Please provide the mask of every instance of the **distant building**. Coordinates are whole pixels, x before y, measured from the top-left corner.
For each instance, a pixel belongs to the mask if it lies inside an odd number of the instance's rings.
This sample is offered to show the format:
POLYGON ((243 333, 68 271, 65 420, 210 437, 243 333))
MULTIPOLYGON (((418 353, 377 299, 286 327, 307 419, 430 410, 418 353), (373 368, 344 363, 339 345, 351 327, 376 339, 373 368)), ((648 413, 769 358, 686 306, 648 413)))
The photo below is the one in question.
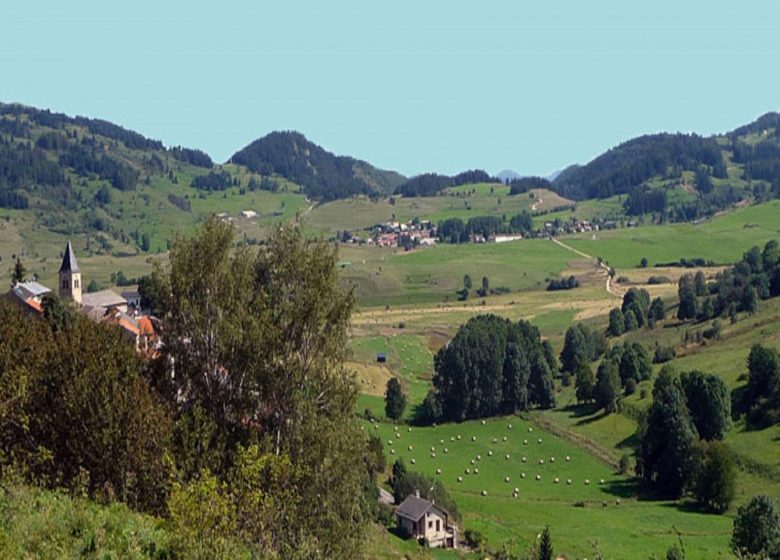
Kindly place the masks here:
POLYGON ((386 354, 384 353, 377 353, 376 358, 376 362, 379 363, 385 363, 386 361, 386 354))
POLYGON ((251 210, 245 210, 241 212, 241 216, 245 218, 254 218, 258 215, 255 211, 251 210))
POLYGON ((457 548, 457 527, 449 525, 449 516, 448 512, 433 502, 420 498, 418 491, 415 495, 410 495, 398 506, 395 512, 398 529, 410 537, 419 540, 424 540, 430 547, 445 548, 457 548))
POLYGON ((141 306, 141 296, 138 290, 126 290, 121 292, 121 295, 127 302, 128 307, 136 310, 140 310, 141 306))
POLYGON ((81 272, 79 267, 70 241, 68 241, 59 272, 59 293, 60 299, 73 301, 79 305, 82 301, 82 293, 81 272))

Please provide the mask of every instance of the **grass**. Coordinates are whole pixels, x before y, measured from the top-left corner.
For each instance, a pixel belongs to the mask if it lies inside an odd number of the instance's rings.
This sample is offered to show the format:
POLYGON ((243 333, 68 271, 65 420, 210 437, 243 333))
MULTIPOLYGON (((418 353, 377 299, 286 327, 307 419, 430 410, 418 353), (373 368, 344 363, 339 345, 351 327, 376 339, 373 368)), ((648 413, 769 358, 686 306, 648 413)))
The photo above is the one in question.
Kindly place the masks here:
POLYGON ((0 491, 0 556, 4 558, 119 558, 134 559, 167 557, 171 547, 170 538, 158 519, 130 511, 126 506, 116 503, 104 506, 85 499, 73 498, 61 493, 36 489, 27 486, 13 484, 0 491))
POLYGON ((780 237, 780 201, 772 201, 764 204, 744 207, 698 224, 671 224, 604 231, 597 233, 595 241, 590 234, 573 236, 564 240, 571 246, 595 256, 600 256, 617 268, 630 268, 638 266, 642 257, 646 257, 651 264, 677 261, 681 258, 700 257, 723 264, 735 263, 752 245, 762 245, 768 240, 780 237))
POLYGON ((441 479, 455 499, 462 514, 464 527, 482 531, 494 549, 508 542, 516 553, 525 553, 545 524, 550 526, 556 551, 565 553, 570 557, 589 557, 594 551, 592 543, 597 543, 605 558, 642 558, 662 553, 677 540, 675 529, 683 534, 689 559, 726 557, 732 521, 728 517, 707 515, 691 512, 675 503, 635 499, 636 488, 632 482, 584 450, 519 418, 510 417, 480 422, 469 422, 426 428, 397 428, 388 423, 367 424, 365 429, 381 438, 389 462, 402 457, 409 468, 441 479), (512 497, 514 487, 519 488, 519 497, 512 497))

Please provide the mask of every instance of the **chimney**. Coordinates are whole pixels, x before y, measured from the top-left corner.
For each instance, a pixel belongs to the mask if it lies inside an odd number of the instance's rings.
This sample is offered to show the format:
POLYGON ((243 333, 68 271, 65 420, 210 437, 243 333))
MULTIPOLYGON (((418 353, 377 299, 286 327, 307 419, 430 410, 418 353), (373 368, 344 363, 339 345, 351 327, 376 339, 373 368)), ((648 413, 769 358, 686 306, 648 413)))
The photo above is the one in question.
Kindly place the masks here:
POLYGON ((418 491, 416 488, 415 493, 416 498, 420 498, 420 496, 419 489, 418 491))

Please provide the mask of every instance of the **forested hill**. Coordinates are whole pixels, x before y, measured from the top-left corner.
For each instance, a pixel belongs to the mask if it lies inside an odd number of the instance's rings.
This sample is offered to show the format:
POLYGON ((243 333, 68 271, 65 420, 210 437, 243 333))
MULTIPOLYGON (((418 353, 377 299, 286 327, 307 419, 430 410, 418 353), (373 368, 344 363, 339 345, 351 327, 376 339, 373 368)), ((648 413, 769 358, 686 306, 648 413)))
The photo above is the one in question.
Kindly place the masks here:
POLYGON ((554 189, 560 194, 572 199, 605 198, 618 194, 630 194, 638 189, 648 190, 653 187, 669 187, 668 180, 696 188, 694 194, 707 195, 716 187, 721 191, 715 194, 722 200, 731 199, 742 195, 728 192, 729 187, 743 190, 746 186, 766 191, 777 186, 780 175, 780 114, 769 113, 727 134, 704 137, 693 134, 675 134, 665 133, 642 136, 623 143, 609 150, 585 165, 569 167, 553 181, 554 189), (688 181, 687 171, 696 181, 688 181))
POLYGON ((253 142, 233 155, 229 161, 245 166, 254 172, 266 175, 274 174, 282 176, 302 186, 308 196, 322 200, 331 200, 360 194, 371 195, 386 195, 392 193, 398 185, 404 182, 405 178, 396 172, 377 169, 366 162, 345 156, 337 156, 314 143, 298 132, 288 131, 284 132, 273 132, 253 142))

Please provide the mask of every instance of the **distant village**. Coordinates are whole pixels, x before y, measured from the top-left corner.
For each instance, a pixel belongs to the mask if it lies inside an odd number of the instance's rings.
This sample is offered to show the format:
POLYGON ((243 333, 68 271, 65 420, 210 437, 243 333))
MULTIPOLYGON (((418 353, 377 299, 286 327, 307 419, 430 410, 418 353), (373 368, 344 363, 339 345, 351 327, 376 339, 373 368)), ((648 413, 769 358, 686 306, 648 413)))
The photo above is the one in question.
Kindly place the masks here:
MULTIPOLYGON (((429 247, 442 242, 438 235, 438 226, 429 220, 414 219, 406 222, 393 220, 374 225, 360 232, 345 230, 337 232, 335 240, 347 244, 395 248, 400 247, 408 250, 418 247, 429 247)), ((635 223, 629 222, 623 224, 610 220, 582 220, 575 218, 565 220, 558 218, 544 222, 538 230, 524 233, 498 233, 490 235, 470 234, 468 241, 474 243, 502 243, 521 240, 525 238, 547 238, 567 234, 595 232, 619 228, 620 226, 633 227, 635 223)))
MULTIPOLYGON (((83 277, 70 241, 65 249, 59 273, 58 295, 61 300, 72 302, 76 309, 93 321, 117 325, 127 339, 131 341, 138 352, 153 354, 158 350, 160 343, 156 333, 160 330, 157 319, 142 309, 140 293, 136 290, 126 290, 119 294, 109 289, 92 292, 83 292, 83 277)), ((21 281, 15 283, 7 295, 13 301, 22 306, 25 311, 35 315, 43 315, 44 298, 53 291, 49 288, 36 281, 21 281)))

